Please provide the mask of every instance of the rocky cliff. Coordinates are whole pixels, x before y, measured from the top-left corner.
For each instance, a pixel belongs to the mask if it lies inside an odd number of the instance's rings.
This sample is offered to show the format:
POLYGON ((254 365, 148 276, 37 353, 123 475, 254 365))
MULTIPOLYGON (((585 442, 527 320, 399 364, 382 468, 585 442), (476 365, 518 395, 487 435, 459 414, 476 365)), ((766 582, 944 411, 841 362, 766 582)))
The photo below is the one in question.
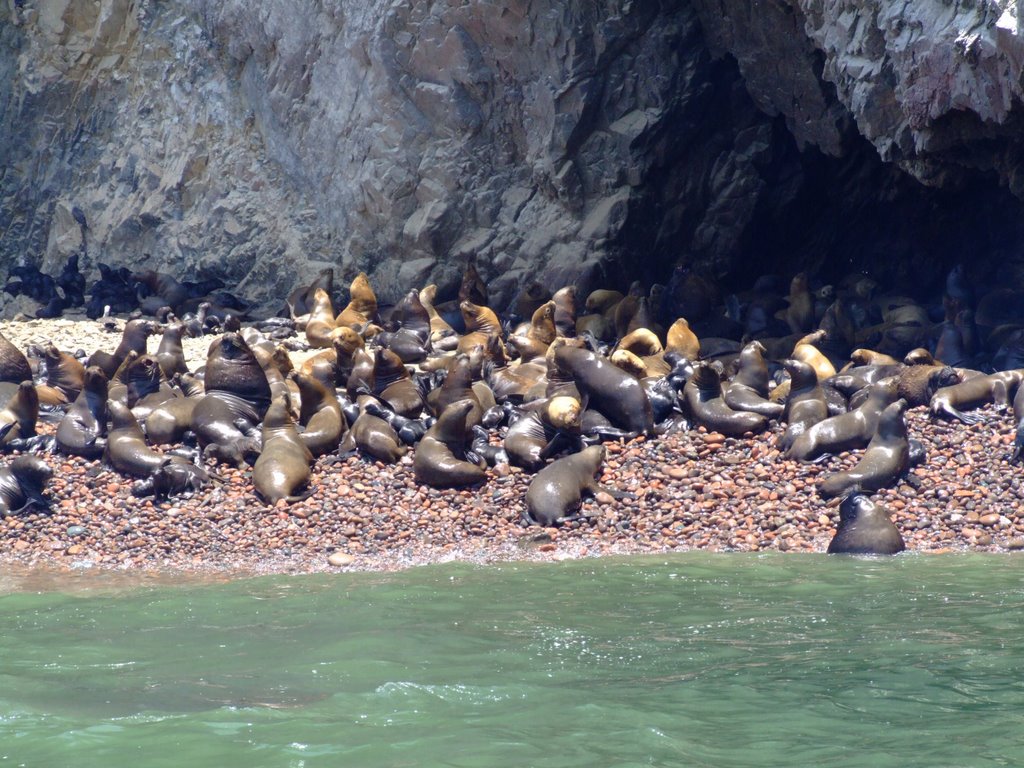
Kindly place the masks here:
POLYGON ((181 276, 221 277, 270 311, 298 281, 333 263, 342 278, 367 269, 384 301, 428 280, 451 287, 472 255, 502 306, 528 278, 551 284, 666 280, 675 263, 692 264, 740 284, 756 270, 872 268, 897 281, 918 286, 940 266, 970 257, 975 264, 1014 264, 1024 238, 1021 109, 1022 48, 1013 0, 727 0, 489 1, 285 0, 6 0, 0 7, 0 257, 8 266, 20 258, 55 272, 68 254, 85 247, 87 268, 97 261, 159 267, 181 276))

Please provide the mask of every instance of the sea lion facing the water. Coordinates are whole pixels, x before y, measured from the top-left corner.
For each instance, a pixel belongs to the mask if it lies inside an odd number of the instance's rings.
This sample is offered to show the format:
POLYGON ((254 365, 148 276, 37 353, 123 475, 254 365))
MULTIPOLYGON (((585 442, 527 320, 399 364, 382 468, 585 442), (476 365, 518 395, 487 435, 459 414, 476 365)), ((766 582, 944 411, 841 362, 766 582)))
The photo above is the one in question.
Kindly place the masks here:
POLYGON ((840 505, 840 521, 836 532, 827 549, 828 554, 892 555, 905 550, 905 542, 886 509, 877 505, 860 490, 855 488, 846 494, 840 505))
POLYGON ((850 470, 829 475, 818 486, 819 494, 825 498, 839 496, 856 487, 868 491, 875 491, 893 484, 907 472, 910 466, 910 448, 904 416, 907 406, 906 400, 900 399, 886 407, 880 415, 876 431, 860 461, 850 470))
POLYGON ((605 456, 605 447, 598 445, 586 447, 580 452, 557 460, 540 470, 531 482, 526 494, 526 520, 547 527, 561 524, 578 516, 584 495, 594 495, 601 491, 620 499, 624 494, 601 487, 595 477, 599 472, 605 456))

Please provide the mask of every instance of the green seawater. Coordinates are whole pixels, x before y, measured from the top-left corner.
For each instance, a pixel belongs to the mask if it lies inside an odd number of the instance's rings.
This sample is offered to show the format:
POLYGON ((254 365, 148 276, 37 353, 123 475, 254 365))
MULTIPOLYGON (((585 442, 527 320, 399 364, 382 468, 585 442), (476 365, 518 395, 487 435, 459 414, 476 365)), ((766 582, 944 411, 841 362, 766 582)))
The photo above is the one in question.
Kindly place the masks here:
POLYGON ((748 766, 1014 766, 1024 762, 1024 562, 1013 556, 905 556, 889 559, 695 554, 500 566, 440 565, 398 573, 259 578, 201 585, 115 583, 98 574, 65 577, 53 589, 25 591, 32 581, 0 579, 0 767, 231 766, 434 766, 475 767, 748 766))

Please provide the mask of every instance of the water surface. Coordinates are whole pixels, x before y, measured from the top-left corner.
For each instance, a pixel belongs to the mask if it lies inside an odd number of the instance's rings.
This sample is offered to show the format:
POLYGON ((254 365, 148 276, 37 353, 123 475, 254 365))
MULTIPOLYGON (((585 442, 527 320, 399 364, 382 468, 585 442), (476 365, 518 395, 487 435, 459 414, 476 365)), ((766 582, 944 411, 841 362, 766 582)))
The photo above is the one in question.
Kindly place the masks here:
POLYGON ((262 578, 203 585, 134 584, 98 575, 45 582, 54 589, 24 591, 35 583, 0 578, 0 765, 5 766, 415 766, 834 766, 995 766, 1024 764, 1024 576, 1019 558, 1004 556, 906 556, 885 560, 810 556, 694 554, 499 566, 442 565, 397 573, 262 578))

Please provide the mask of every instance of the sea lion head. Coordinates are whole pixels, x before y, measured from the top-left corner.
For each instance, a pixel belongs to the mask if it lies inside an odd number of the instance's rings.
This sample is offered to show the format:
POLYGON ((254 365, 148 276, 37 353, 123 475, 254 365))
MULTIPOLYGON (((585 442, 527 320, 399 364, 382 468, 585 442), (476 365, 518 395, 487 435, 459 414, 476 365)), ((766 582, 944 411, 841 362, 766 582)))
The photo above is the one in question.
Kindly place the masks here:
POLYGON ((580 427, 582 419, 582 405, 576 398, 568 396, 556 396, 549 400, 546 407, 546 414, 547 420, 554 428, 562 430, 574 430, 580 427))
POLYGON ((355 329, 348 327, 341 327, 333 330, 330 335, 332 345, 338 355, 344 358, 350 357, 356 350, 364 347, 365 343, 362 337, 355 329))
POLYGON ((52 477, 53 471, 44 460, 36 456, 20 456, 13 459, 9 465, 11 470, 23 488, 41 491, 46 484, 52 477))
POLYGON ((849 524, 855 522, 861 514, 867 514, 874 510, 876 507, 869 497, 862 491, 860 487, 855 486, 846 493, 841 502, 839 507, 840 517, 840 524, 849 524))
POLYGON ((783 361, 783 366, 790 375, 791 379, 791 383, 790 387, 791 395, 798 390, 813 387, 818 383, 818 377, 813 367, 804 361, 790 358, 783 361))
POLYGON ((97 366, 88 366, 85 370, 83 378, 83 389, 101 396, 105 399, 107 395, 109 382, 107 377, 103 370, 97 366))
POLYGON ((904 415, 907 409, 908 404, 906 399, 901 398, 886 407, 882 412, 879 419, 877 430, 878 434, 883 437, 891 437, 906 436, 907 430, 904 415))

